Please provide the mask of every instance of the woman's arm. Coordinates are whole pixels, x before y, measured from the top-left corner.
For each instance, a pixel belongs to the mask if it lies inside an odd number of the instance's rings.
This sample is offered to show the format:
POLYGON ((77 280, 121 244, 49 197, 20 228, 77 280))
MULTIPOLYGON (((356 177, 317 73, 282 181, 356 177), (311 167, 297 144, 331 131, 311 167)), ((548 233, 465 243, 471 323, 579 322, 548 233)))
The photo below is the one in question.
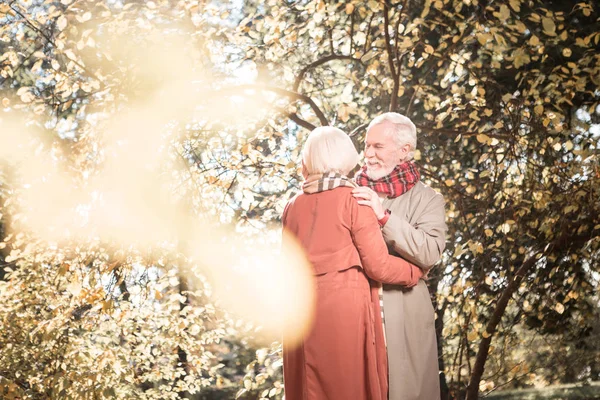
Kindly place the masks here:
POLYGON ((363 269, 370 278, 383 283, 389 284, 404 285, 408 287, 415 286, 423 274, 422 270, 418 267, 400 258, 389 255, 388 250, 379 227, 377 220, 373 212, 369 207, 359 205, 352 197, 350 200, 351 218, 351 232, 354 244, 357 249, 361 259, 363 269))

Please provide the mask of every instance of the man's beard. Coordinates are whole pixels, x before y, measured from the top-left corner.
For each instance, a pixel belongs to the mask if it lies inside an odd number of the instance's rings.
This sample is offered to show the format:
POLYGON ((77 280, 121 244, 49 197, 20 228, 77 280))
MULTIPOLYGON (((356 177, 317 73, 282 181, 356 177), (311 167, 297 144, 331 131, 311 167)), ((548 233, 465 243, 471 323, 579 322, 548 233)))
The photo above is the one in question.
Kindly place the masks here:
POLYGON ((391 169, 387 168, 381 168, 376 171, 370 170, 368 166, 366 170, 366 175, 372 180, 378 180, 388 175, 393 171, 393 166, 391 169))

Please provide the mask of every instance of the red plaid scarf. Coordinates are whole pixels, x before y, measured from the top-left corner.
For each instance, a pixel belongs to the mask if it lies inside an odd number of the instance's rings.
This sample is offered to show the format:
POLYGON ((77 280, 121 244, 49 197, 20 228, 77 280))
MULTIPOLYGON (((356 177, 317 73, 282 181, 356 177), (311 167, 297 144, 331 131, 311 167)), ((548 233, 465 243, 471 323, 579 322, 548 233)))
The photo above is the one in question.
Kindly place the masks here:
POLYGON ((366 186, 378 193, 386 194, 387 197, 394 198, 403 194, 410 190, 420 179, 420 174, 417 165, 412 161, 408 161, 396 166, 389 175, 383 177, 377 180, 373 180, 369 178, 366 172, 367 168, 366 165, 359 171, 355 177, 356 183, 360 186, 366 186))

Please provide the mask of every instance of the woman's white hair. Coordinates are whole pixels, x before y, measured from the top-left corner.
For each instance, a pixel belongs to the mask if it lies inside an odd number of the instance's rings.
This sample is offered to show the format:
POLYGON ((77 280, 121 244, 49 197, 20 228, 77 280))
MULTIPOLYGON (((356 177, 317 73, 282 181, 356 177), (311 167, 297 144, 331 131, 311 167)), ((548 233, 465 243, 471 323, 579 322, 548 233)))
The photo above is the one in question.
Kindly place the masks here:
POLYGON ((416 127, 412 121, 407 117, 398 113, 392 112, 388 112, 378 116, 371 121, 367 129, 367 131, 376 125, 387 123, 390 125, 385 132, 393 137, 398 147, 399 148, 406 144, 410 144, 410 150, 407 156, 407 160, 413 159, 414 154, 417 144, 417 136, 416 127))
POLYGON ((307 171, 309 175, 316 174, 322 174, 330 172, 335 172, 346 175, 359 163, 359 155, 351 139, 344 131, 334 127, 326 126, 314 129, 309 135, 304 145, 302 153, 302 158, 307 171))

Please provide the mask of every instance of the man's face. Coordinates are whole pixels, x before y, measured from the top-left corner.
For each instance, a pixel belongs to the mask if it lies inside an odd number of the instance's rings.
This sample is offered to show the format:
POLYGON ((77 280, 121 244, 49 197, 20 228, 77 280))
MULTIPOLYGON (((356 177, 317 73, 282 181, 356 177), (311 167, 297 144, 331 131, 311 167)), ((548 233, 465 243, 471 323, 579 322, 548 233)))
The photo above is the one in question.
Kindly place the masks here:
POLYGON ((367 168, 366 172, 370 179, 376 180, 390 174, 397 164, 406 158, 410 149, 410 145, 404 145, 399 148, 392 135, 385 133, 391 124, 386 122, 373 126, 367 133, 365 143, 364 157, 367 168))

